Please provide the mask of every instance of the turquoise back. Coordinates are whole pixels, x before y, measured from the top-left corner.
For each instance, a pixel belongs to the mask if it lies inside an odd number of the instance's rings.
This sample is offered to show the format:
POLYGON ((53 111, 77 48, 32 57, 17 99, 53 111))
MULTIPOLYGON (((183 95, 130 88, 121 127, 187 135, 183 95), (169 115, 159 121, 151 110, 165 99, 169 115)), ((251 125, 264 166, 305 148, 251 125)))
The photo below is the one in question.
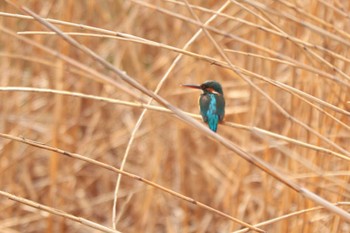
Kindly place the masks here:
POLYGON ((215 132, 217 131, 217 127, 219 122, 223 120, 225 112, 225 101, 222 95, 219 95, 211 93, 206 92, 201 95, 199 102, 200 108, 200 112, 202 116, 204 122, 206 122, 211 130, 215 132))

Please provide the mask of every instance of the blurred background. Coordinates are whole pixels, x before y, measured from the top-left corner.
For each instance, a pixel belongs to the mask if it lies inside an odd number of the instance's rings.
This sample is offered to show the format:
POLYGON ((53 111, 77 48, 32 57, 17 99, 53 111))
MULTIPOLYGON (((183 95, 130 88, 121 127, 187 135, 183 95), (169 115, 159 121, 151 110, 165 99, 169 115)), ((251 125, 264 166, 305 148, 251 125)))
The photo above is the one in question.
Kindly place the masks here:
MULTIPOLYGON (((213 17, 207 28, 213 38, 232 65, 231 67, 205 33, 200 33, 187 48, 182 50, 200 28, 184 1, 176 0, 125 1, 117 0, 62 1, 58 0, 40 1, 15 1, 24 5, 44 18, 56 19, 62 23, 54 24, 65 32, 79 33, 71 36, 153 92, 164 76, 159 94, 173 105, 187 112, 199 114, 198 99, 201 91, 182 88, 181 84, 188 83, 199 84, 207 80, 216 80, 222 84, 226 101, 226 121, 235 125, 219 125, 218 133, 271 165, 291 180, 333 203, 348 201, 350 196, 349 183, 350 114, 349 93, 350 3, 346 1, 313 0, 301 1, 268 0, 254 1, 190 0, 189 4, 203 24, 213 17), (186 51, 192 52, 183 55, 171 71, 171 66, 177 56, 186 51), (110 30, 109 37, 106 32, 84 26, 110 30), (63 20, 78 25, 62 25, 63 20), (125 33, 112 37, 112 32, 125 33), (221 14, 214 15, 221 8, 221 14)), ((68 44, 57 35, 45 34, 48 30, 35 20, 21 16, 26 14, 3 0, 0 8, 0 132, 22 137, 85 156, 119 168, 122 162, 129 141, 143 108, 112 103, 74 96, 42 92, 38 90, 60 90, 116 99, 133 103, 148 102, 150 98, 129 85, 85 54, 68 44), (92 69, 95 73, 80 69, 54 55, 52 51, 62 54, 92 69), (8 87, 31 87, 31 92, 8 87), (37 32, 28 35, 18 32, 37 32)), ((350 224, 333 213, 320 209, 298 214, 296 212, 318 206, 296 192, 189 125, 168 113, 149 109, 136 133, 125 162, 125 170, 201 202, 250 224, 271 220, 290 213, 296 214, 261 227, 269 232, 350 232, 350 224)), ((114 191, 117 181, 117 174, 92 164, 0 137, 0 190, 52 207, 111 228, 114 191)), ((239 230, 242 226, 227 219, 134 179, 122 176, 118 196, 116 229, 122 232, 231 232, 239 230)), ((0 196, 0 232, 98 232, 68 219, 53 215, 0 196)), ((349 209, 345 202, 340 208, 349 209)))

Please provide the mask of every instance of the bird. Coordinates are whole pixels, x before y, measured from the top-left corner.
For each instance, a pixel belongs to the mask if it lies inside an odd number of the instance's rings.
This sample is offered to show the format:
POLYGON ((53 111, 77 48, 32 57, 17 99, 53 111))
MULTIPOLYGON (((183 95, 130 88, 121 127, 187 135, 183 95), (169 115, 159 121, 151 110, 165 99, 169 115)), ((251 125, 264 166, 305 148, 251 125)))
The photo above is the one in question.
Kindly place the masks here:
POLYGON ((221 84, 216 81, 209 80, 199 85, 191 84, 182 84, 183 87, 193 88, 202 90, 202 94, 200 95, 199 100, 200 113, 204 122, 208 124, 209 128, 216 133, 218 127, 218 123, 223 121, 225 113, 225 102, 224 95, 221 84))

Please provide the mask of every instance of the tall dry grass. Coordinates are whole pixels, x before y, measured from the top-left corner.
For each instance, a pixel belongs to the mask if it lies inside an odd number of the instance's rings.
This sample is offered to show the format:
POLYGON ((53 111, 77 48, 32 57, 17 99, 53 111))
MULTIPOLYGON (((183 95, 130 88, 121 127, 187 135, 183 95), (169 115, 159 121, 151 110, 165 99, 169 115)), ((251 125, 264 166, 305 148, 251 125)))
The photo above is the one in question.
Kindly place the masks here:
MULTIPOLYGON (((0 232, 245 232, 245 227, 272 232, 350 232, 349 211, 350 124, 349 28, 350 4, 345 1, 228 1, 133 0, 125 1, 7 1, 0 4, 0 232), (226 117, 216 136, 177 110, 198 114, 198 92, 180 88, 181 83, 199 83, 212 78, 222 83, 226 100, 226 117), (55 35, 41 23, 58 26, 59 30, 55 35), (42 22, 29 16, 32 11, 49 21, 42 22)), ((188 114, 199 121, 199 115, 188 114)))

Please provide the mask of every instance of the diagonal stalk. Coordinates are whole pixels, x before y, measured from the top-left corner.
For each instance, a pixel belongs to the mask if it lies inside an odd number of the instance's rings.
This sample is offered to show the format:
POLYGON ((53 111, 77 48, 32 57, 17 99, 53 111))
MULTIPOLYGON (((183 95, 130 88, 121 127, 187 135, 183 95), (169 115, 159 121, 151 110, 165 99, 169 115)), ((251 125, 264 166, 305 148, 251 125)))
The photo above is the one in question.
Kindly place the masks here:
MULTIPOLYGON (((129 152, 135 137, 136 133, 141 125, 143 121, 144 117, 147 112, 147 111, 146 107, 142 112, 133 130, 126 149, 120 168, 123 171, 129 152)), ((173 62, 158 84, 154 92, 154 93, 158 94, 161 88, 171 72, 181 59, 183 56, 183 54, 178 54, 173 62)), ((116 209, 118 194, 121 178, 121 174, 119 174, 115 189, 114 200, 112 214, 113 229, 116 229, 117 220, 116 217, 116 209)), ((225 1, 227 2, 211 17, 203 24, 207 25, 217 17, 218 13, 222 12, 229 4, 229 1, 225 1)), ((187 49, 198 37, 202 32, 202 29, 199 29, 191 39, 187 42, 183 48, 183 50, 187 50, 187 49)), ((153 98, 151 98, 147 104, 149 105, 153 102, 153 98)))

